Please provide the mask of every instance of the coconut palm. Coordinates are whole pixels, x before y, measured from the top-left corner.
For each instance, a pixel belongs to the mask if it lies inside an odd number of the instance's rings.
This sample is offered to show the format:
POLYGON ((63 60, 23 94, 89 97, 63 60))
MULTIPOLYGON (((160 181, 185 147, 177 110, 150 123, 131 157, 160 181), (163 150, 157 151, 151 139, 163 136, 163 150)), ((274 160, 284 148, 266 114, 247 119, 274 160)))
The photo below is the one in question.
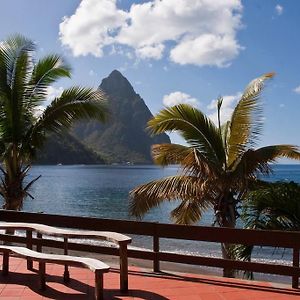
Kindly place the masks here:
MULTIPOLYGON (((246 88, 235 108, 230 120, 221 126, 220 121, 222 98, 217 101, 218 117, 218 125, 214 124, 206 115, 197 109, 185 104, 181 104, 161 110, 148 124, 150 131, 154 134, 159 134, 165 132, 178 132, 185 140, 188 145, 168 144, 153 145, 152 153, 155 163, 164 166, 172 164, 179 164, 181 168, 180 174, 149 182, 138 187, 131 191, 131 200, 130 209, 133 216, 141 217, 152 208, 157 206, 164 201, 180 200, 180 204, 171 212, 172 219, 179 224, 190 224, 199 221, 204 211, 210 208, 214 209, 216 224, 222 227, 235 227, 238 216, 237 206, 250 186, 256 181, 258 173, 267 174, 271 171, 269 163, 281 157, 300 159, 300 154, 296 146, 288 145, 275 145, 254 149, 260 135, 263 123, 262 106, 260 96, 266 81, 273 77, 274 73, 268 73, 252 81, 246 88)), ((231 258, 228 244, 222 246, 223 258, 231 258)))
POLYGON ((42 147, 46 138, 46 133, 60 133, 71 126, 74 121, 84 118, 91 118, 104 121, 107 114, 104 94, 100 91, 82 87, 71 87, 64 90, 60 96, 56 98, 40 113, 40 109, 46 104, 48 88, 56 81, 61 78, 70 77, 71 72, 70 68, 59 55, 48 55, 38 60, 34 59, 35 44, 30 40, 17 34, 0 43, 0 142, 1 170, 2 174, 0 188, 0 193, 4 199, 4 209, 21 210, 24 198, 29 195, 28 190, 37 178, 25 185, 24 180, 30 168, 32 160, 35 156, 36 150, 42 147))
MULTIPOLYGON (((267 186, 250 192, 246 194, 241 216, 245 228, 249 229, 266 230, 300 231, 300 185, 294 182, 277 182, 268 184, 267 186)), ((253 248, 252 246, 237 245, 234 250, 235 257, 240 260, 251 261, 251 257, 253 248)), ((252 272, 244 272, 247 277, 253 278, 252 272)))

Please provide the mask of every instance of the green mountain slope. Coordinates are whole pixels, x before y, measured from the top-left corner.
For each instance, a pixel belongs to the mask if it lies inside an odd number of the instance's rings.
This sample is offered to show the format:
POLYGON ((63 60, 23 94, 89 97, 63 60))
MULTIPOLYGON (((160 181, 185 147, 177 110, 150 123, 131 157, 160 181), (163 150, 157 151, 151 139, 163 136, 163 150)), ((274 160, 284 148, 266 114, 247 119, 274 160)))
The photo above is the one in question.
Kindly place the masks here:
POLYGON ((49 136, 43 149, 38 152, 36 161, 33 163, 40 164, 95 164, 104 163, 104 160, 97 154, 92 150, 89 149, 83 144, 74 137, 67 133, 58 136, 53 134, 49 136))
POLYGON ((108 77, 102 80, 100 87, 109 97, 109 106, 111 113, 111 117, 108 123, 104 125, 94 121, 88 121, 82 122, 75 127, 73 133, 78 139, 91 148, 101 153, 101 156, 111 163, 122 163, 126 162, 139 163, 152 163, 151 152, 151 145, 158 143, 170 143, 169 137, 165 134, 157 136, 151 137, 145 130, 147 122, 153 116, 143 100, 135 91, 127 79, 118 71, 114 70, 108 77))

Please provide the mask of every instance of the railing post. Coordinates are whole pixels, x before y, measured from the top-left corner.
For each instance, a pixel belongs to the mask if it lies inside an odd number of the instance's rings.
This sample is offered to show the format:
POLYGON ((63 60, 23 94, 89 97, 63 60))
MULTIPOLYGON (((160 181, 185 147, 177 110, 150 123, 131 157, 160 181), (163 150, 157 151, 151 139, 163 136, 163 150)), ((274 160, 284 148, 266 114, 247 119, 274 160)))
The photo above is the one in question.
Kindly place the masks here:
MULTIPOLYGON (((293 251, 293 267, 298 267, 299 269, 299 250, 298 248, 294 248, 293 251)), ((292 288, 298 288, 299 284, 299 276, 293 276, 292 279, 292 288)))
POLYGON ((103 273, 96 270, 95 275, 95 300, 102 300, 104 299, 103 290, 103 273))
POLYGON ((158 255, 159 253, 160 248, 159 243, 159 238, 157 230, 157 226, 155 225, 158 223, 155 223, 154 226, 153 243, 153 251, 154 255, 153 264, 153 268, 154 272, 160 272, 160 263, 158 255))
MULTIPOLYGON (((26 230, 26 247, 31 250, 32 250, 32 230, 28 230, 30 229, 26 230)), ((27 270, 32 270, 33 268, 33 262, 32 260, 28 258, 27 261, 27 270)))
POLYGON ((2 275, 6 276, 7 274, 8 276, 9 268, 9 253, 10 252, 6 251, 4 253, 3 251, 3 256, 2 271, 2 275))

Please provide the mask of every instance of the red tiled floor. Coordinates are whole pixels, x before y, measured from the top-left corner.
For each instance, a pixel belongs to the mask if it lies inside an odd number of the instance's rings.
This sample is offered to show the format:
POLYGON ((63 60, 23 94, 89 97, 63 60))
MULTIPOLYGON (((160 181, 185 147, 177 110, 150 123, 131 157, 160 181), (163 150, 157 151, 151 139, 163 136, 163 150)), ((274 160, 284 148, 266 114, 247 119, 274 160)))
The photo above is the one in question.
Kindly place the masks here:
MULTIPOLYGON (((123 295, 119 290, 119 275, 118 271, 114 269, 104 276, 105 299, 126 300, 164 300, 168 299, 177 300, 277 300, 287 300, 300 299, 300 291, 284 286, 280 287, 267 283, 234 279, 227 279, 209 276, 189 274, 172 274, 168 273, 156 274, 135 267, 130 268, 129 283, 129 292, 123 295)), ((93 299, 94 291, 94 274, 90 271, 86 269, 74 268, 70 268, 71 282, 67 285, 63 284, 62 276, 64 267, 51 264, 47 265, 47 290, 42 292, 38 288, 38 277, 36 272, 27 271, 25 259, 11 258, 10 273, 7 277, 0 276, 0 300, 44 300, 48 299, 75 300, 80 300, 93 299)), ((33 267, 38 267, 35 263, 33 267)))

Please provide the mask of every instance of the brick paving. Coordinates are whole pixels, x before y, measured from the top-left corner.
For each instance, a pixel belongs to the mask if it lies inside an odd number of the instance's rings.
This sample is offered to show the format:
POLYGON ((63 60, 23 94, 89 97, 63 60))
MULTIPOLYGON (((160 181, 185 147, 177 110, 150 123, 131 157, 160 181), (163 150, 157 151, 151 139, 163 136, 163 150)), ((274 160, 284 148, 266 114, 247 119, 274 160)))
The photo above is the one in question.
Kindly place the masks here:
MULTIPOLYGON (((192 274, 172 273, 165 273, 155 274, 136 267, 131 267, 129 278, 129 291, 126 295, 119 292, 119 274, 117 269, 112 269, 112 271, 104 275, 105 299, 126 299, 163 300, 167 299, 178 300, 255 300, 279 300, 300 299, 300 291, 292 289, 288 286, 262 282, 233 279, 226 279, 219 277, 192 274)), ((55 299, 68 300, 93 299, 94 291, 94 273, 86 269, 76 268, 70 268, 71 282, 67 285, 64 284, 62 279, 63 267, 53 264, 48 264, 46 268, 47 272, 47 289, 43 291, 38 290, 38 279, 36 271, 27 271, 25 260, 12 257, 10 260, 10 274, 6 277, 0 276, 0 299, 3 300, 27 300, 55 299)))

